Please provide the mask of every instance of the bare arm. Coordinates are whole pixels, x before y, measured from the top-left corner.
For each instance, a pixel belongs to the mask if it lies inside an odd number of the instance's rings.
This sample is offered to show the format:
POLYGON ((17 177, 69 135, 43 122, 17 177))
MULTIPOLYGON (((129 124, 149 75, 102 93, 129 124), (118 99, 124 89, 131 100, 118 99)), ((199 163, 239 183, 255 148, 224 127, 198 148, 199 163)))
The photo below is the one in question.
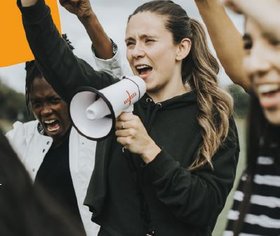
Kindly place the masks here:
POLYGON ((201 16, 206 26, 212 42, 215 49, 218 57, 227 74, 233 82, 242 86, 245 90, 249 87, 249 83, 246 78, 242 63, 244 54, 243 47, 242 37, 240 33, 236 28, 231 20, 227 14, 223 6, 219 0, 194 0, 199 10, 201 16))
MULTIPOLYGON (((90 4, 89 0, 60 0, 61 5, 67 9, 70 12, 76 15, 84 26, 92 42, 93 47, 97 56, 103 59, 108 59, 113 57, 112 43, 110 39, 105 32, 97 17, 93 11, 90 4)), ((21 0, 22 6, 27 7, 34 5, 38 0, 21 0)))
POLYGON ((109 59, 113 57, 113 52, 112 43, 110 39, 105 32, 96 15, 92 9, 91 5, 89 0, 59 0, 62 6, 67 10, 72 13, 76 15, 85 28, 91 40, 92 44, 92 48, 94 49, 96 56, 102 59, 109 59))
POLYGON ((38 1, 36 0, 21 0, 22 6, 24 7, 28 7, 33 5, 38 1))
POLYGON ((271 35, 277 39, 280 40, 280 32, 279 28, 280 24, 280 1, 278 0, 245 0, 247 1, 241 0, 223 0, 225 5, 230 7, 234 7, 233 10, 237 9, 245 15, 250 18, 255 20, 260 26, 263 30, 265 32, 271 35))

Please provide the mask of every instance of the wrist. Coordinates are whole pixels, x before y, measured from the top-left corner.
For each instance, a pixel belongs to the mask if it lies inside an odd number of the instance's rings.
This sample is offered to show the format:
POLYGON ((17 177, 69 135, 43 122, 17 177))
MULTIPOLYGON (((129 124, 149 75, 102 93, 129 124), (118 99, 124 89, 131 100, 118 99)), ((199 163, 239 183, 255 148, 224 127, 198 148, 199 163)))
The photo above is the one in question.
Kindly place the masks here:
POLYGON ((32 6, 36 4, 37 0, 21 0, 22 7, 28 7, 32 6))
POLYGON ((156 157, 161 151, 160 147, 158 147, 154 142, 149 145, 147 145, 145 149, 144 148, 142 155, 141 153, 141 157, 146 164, 147 164, 155 159, 156 157))
POLYGON ((83 13, 82 15, 78 15, 78 18, 84 26, 85 25, 93 24, 93 23, 98 21, 96 16, 92 10, 90 9, 84 12, 83 13))

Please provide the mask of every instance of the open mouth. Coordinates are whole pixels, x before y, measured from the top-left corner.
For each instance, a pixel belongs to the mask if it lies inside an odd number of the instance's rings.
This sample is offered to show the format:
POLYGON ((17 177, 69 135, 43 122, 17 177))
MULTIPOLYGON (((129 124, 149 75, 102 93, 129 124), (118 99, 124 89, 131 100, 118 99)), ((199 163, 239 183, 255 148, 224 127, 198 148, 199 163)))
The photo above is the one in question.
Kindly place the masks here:
POLYGON ((267 96, 272 95, 278 92, 280 92, 280 84, 262 84, 264 85, 259 85, 257 88, 257 92, 262 95, 267 96))
POLYGON ((259 96, 260 100, 262 106, 266 108, 274 107, 280 104, 280 84, 273 83, 275 84, 263 84, 259 85, 256 87, 256 91, 259 96))
POLYGON ((141 78, 146 78, 146 77, 153 69, 152 67, 144 64, 140 65, 135 66, 135 70, 136 69, 138 73, 141 78))
POLYGON ((42 123, 44 123, 44 128, 45 126, 46 131, 51 132, 55 132, 59 130, 60 129, 60 125, 58 120, 54 119, 50 120, 46 120, 42 123))

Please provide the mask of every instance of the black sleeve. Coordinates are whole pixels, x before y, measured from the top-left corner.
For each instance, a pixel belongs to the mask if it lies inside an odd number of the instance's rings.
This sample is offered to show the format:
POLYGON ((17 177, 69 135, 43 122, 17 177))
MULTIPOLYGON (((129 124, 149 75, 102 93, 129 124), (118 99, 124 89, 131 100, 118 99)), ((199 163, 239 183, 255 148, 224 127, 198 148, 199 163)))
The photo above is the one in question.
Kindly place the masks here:
POLYGON ((185 223, 198 226, 209 226, 214 227, 217 218, 223 208, 229 193, 233 185, 235 177, 239 154, 239 147, 237 131, 234 123, 232 119, 229 135, 226 140, 214 156, 212 160, 213 169, 208 165, 193 171, 189 171, 186 167, 182 167, 179 162, 175 161, 171 154, 163 150, 159 154, 155 159, 146 166, 149 171, 153 185, 157 191, 157 196, 161 202, 165 204, 176 217, 185 223))
POLYGON ((73 53, 61 36, 52 20, 49 7, 45 5, 44 0, 38 0, 35 5, 28 7, 22 7, 20 0, 18 0, 17 3, 22 15, 23 24, 29 45, 40 68, 44 76, 62 98, 67 102, 69 102, 79 86, 91 86, 97 89, 100 89, 118 81, 113 76, 103 72, 95 71, 88 63, 77 57, 73 53))

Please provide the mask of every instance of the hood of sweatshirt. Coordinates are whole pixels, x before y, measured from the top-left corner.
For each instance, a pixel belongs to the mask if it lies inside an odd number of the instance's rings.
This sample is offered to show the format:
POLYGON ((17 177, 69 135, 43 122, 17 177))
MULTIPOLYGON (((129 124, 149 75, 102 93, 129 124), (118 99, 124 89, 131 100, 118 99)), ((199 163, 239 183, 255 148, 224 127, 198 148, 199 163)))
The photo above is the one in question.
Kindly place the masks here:
MULTIPOLYGON (((140 116, 148 132, 150 131, 152 125, 158 114, 164 114, 165 116, 176 115, 180 115, 181 111, 188 107, 192 106, 196 108, 197 108, 197 100, 196 93, 192 91, 174 97, 161 102, 155 103, 151 97, 147 94, 144 95, 136 105, 135 108, 135 113, 140 116)), ((170 117, 171 122, 172 121, 172 117, 170 117)))

